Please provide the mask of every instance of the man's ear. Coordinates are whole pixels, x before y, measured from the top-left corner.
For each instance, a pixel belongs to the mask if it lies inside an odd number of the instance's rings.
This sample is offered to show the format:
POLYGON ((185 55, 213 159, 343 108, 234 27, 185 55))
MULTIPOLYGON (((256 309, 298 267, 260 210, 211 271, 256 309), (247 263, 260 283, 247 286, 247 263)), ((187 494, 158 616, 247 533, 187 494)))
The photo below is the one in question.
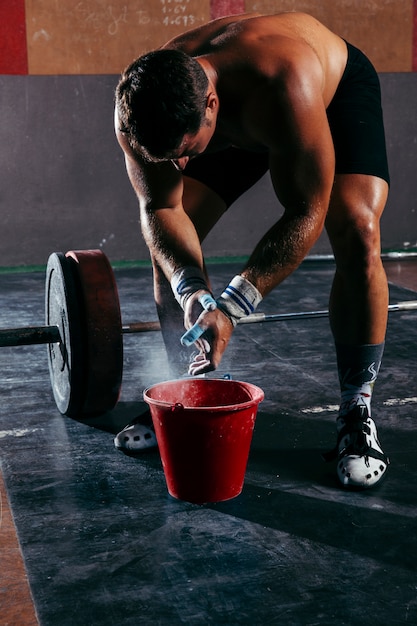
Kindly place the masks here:
POLYGON ((206 103, 206 108, 210 110, 208 111, 212 113, 210 114, 215 114, 217 111, 219 103, 217 95, 213 92, 212 91, 208 93, 206 103))

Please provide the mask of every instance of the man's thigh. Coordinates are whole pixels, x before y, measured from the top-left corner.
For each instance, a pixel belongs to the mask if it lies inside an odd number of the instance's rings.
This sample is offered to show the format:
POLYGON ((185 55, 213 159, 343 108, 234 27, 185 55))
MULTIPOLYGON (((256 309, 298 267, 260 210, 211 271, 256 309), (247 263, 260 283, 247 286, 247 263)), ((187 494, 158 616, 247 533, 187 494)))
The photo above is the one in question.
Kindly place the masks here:
POLYGON ((326 229, 336 257, 340 259, 340 255, 346 255, 347 251, 353 254, 355 247, 360 252, 358 247, 379 249, 380 243, 380 219, 384 210, 388 195, 388 183, 380 177, 363 174, 341 174, 336 175, 326 221, 326 229))

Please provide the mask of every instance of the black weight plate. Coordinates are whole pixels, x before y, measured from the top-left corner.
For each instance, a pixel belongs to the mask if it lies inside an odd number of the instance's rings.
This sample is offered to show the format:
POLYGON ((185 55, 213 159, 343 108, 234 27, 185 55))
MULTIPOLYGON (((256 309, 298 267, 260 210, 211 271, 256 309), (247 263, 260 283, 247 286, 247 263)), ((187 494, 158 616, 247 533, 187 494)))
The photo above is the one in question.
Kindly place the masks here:
POLYGON ((70 261, 61 253, 52 253, 48 260, 46 272, 45 307, 46 324, 58 326, 61 337, 60 343, 52 343, 48 345, 48 361, 52 390, 57 407, 61 414, 71 417, 76 417, 81 414, 85 399, 85 388, 86 362, 84 346, 84 324, 77 287, 70 261))

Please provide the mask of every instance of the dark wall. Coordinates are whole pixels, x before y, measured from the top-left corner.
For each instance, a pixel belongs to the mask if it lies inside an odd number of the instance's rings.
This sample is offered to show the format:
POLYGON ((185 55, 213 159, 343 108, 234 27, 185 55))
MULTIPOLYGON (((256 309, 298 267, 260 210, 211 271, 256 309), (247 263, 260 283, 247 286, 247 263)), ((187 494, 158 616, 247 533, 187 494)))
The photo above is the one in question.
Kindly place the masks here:
MULTIPOLYGON (((0 267, 43 264, 52 251, 73 249, 102 248, 112 261, 148 259, 148 253, 140 234, 136 199, 126 175, 122 153, 115 139, 113 129, 113 95, 117 75, 85 76, 0 76, 0 208, 2 218, 0 236, 0 267)), ((414 112, 417 99, 417 73, 388 73, 381 75, 381 80, 392 185, 389 201, 382 223, 383 249, 409 249, 417 247, 417 220, 416 209, 417 187, 417 119, 414 112)), ((282 210, 273 195, 269 180, 266 176, 260 183, 233 206, 206 241, 205 252, 208 257, 247 255, 257 240, 278 217, 282 210)), ((331 252, 324 235, 312 252, 323 254, 331 252)))

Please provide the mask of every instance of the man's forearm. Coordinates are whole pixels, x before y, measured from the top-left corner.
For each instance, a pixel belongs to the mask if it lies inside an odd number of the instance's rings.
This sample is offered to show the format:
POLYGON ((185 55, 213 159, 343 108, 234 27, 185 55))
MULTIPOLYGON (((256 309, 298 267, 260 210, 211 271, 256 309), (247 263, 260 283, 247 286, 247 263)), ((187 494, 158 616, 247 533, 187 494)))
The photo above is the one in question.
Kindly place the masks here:
POLYGON ((244 269, 241 273, 248 280, 259 290, 264 298, 273 288, 279 284, 297 268, 303 260, 322 232, 324 219, 319 213, 314 216, 308 215, 283 217, 269 230, 259 242, 252 253, 244 269))
POLYGON ((161 268, 168 280, 170 280, 174 272, 183 266, 196 266, 203 270, 203 256, 199 239, 196 231, 190 219, 182 209, 160 209, 152 211, 141 208, 141 227, 143 236, 153 258, 161 268))

